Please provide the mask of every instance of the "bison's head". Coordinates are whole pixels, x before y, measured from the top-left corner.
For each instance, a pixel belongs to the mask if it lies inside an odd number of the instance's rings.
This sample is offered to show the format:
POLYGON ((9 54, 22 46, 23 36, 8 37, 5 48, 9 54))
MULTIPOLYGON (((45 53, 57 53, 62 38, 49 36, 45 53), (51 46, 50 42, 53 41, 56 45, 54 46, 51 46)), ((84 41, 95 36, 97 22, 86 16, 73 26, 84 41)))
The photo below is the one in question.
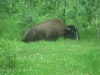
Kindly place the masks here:
POLYGON ((35 28, 31 28, 33 29, 28 30, 24 35, 22 39, 23 43, 24 42, 36 41, 37 37, 37 30, 35 28))
POLYGON ((78 32, 78 29, 73 25, 69 25, 71 26, 67 26, 65 32, 64 36, 65 38, 74 39, 80 39, 78 32))

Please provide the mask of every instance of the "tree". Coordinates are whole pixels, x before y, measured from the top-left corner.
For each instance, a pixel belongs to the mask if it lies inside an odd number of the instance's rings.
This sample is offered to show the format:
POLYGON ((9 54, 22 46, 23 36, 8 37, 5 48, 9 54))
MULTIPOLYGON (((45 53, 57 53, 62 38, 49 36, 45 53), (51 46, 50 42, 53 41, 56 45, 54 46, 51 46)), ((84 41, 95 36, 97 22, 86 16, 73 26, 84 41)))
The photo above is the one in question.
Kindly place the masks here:
POLYGON ((66 15, 66 0, 64 2, 64 5, 63 14, 64 20, 63 20, 65 23, 66 15))
POLYGON ((97 4, 97 0, 95 0, 95 13, 96 23, 97 35, 98 39, 100 37, 100 33, 98 23, 98 13, 97 4))

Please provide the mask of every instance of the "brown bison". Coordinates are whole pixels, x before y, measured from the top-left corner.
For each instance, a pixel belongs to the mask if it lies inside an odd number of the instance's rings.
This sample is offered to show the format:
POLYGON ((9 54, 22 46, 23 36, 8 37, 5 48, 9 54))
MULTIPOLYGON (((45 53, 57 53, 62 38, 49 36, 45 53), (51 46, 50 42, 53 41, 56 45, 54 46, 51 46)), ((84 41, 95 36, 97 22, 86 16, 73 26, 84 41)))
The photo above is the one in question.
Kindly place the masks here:
POLYGON ((34 26, 27 31, 24 35, 22 39, 23 42, 27 42, 41 40, 43 39, 52 41, 56 40, 59 36, 64 36, 62 37, 73 39, 78 38, 77 33, 78 35, 78 32, 75 27, 76 26, 68 26, 61 21, 60 19, 56 18, 55 19, 51 19, 43 22, 34 26))

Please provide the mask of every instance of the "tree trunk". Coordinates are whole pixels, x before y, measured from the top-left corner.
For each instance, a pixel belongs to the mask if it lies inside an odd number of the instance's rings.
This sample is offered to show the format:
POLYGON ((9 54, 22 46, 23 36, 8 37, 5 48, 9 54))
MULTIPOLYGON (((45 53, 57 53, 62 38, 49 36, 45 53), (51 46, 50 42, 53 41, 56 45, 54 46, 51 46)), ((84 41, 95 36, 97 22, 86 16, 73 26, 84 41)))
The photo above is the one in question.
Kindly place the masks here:
POLYGON ((28 9, 30 12, 30 0, 28 0, 28 9))
POLYGON ((65 0, 64 5, 64 9, 63 16, 64 24, 66 21, 66 0, 65 0))
POLYGON ((95 14, 96 21, 96 25, 97 33, 97 38, 99 38, 100 34, 98 23, 98 17, 97 4, 97 0, 95 0, 95 12, 96 16, 95 14))
POLYGON ((55 12, 56 19, 57 18, 57 14, 58 10, 57 11, 58 7, 58 4, 56 0, 56 12, 55 10, 56 14, 55 12))

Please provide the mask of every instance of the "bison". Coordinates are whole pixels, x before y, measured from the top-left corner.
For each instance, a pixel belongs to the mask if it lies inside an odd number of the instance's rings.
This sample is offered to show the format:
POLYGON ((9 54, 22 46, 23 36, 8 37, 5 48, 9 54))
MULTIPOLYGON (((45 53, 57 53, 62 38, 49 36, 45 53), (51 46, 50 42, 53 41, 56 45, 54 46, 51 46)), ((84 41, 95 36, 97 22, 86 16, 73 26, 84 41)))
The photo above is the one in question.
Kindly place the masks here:
POLYGON ((74 39, 79 38, 78 35, 78 31, 75 26, 71 25, 72 26, 68 26, 61 21, 60 19, 56 18, 52 19, 50 19, 43 22, 34 26, 27 31, 25 33, 22 39, 23 43, 24 42, 36 41, 44 39, 46 40, 55 41, 58 37, 62 36, 66 38, 74 39))

